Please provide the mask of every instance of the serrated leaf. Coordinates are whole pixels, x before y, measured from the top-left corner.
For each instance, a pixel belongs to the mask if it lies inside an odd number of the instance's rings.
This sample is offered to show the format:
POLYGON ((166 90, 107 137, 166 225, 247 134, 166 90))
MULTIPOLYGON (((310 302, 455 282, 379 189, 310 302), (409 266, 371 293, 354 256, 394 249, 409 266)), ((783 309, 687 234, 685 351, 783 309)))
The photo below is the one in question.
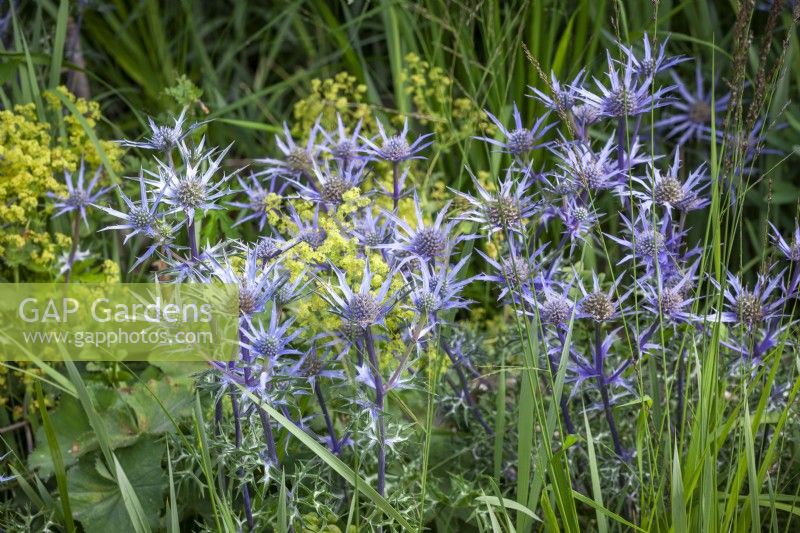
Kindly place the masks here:
MULTIPOLYGON (((69 472, 68 479, 69 492, 75 517, 81 522, 86 531, 112 531, 116 533, 135 532, 134 526, 130 519, 123 495, 118 484, 99 473, 92 456, 83 457, 69 472)), ((143 509, 149 510, 146 514, 149 526, 155 528, 161 515, 164 503, 163 496, 168 484, 166 475, 161 465, 165 450, 165 444, 153 438, 143 438, 132 446, 118 449, 113 454, 126 474, 128 487, 134 491, 143 509)))

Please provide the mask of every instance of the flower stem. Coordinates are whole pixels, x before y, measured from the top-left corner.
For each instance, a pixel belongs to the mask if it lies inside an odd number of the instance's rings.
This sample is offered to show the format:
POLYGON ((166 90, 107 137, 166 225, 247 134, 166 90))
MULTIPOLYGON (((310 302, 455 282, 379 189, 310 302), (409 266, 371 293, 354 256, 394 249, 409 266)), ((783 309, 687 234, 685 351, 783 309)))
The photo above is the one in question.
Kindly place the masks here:
POLYGON ((397 213, 400 196, 400 181, 399 166, 399 162, 393 162, 393 210, 397 213))
MULTIPOLYGON (((575 429, 569 413, 568 404, 568 397, 563 388, 559 401, 564 427, 568 434, 575 434, 575 429)), ((548 354, 547 358, 550 366, 551 374, 553 378, 554 389, 555 387, 555 382, 558 371, 558 365, 548 354)), ((564 354, 564 346, 566 342, 566 339, 563 332, 559 331, 558 336, 561 343, 561 349, 560 353, 564 354)))
POLYGON ((376 411, 375 418, 378 436, 378 470, 377 491, 381 496, 385 496, 385 432, 383 416, 384 402, 384 392, 378 359, 375 352, 374 339, 371 332, 371 328, 367 327, 364 334, 365 343, 373 376, 373 380, 375 391, 375 407, 376 411))
POLYGON ((597 374, 596 378, 601 396, 604 412, 613 441, 615 451, 619 458, 625 460, 625 453, 621 445, 608 392, 603 365, 602 346, 602 336, 599 322, 595 327, 595 370, 597 374))
POLYGON ((187 229, 188 239, 191 257, 192 261, 196 261, 199 257, 197 242, 196 237, 194 219, 187 224, 187 229))
POLYGON ((334 454, 338 454, 339 450, 339 442, 338 442, 332 420, 328 411, 323 393, 319 383, 319 379, 314 380, 313 388, 321 409, 331 441, 331 449, 334 454))
POLYGON ((73 266, 78 249, 80 237, 80 218, 77 214, 73 217, 72 224, 72 231, 71 236, 72 240, 71 249, 67 260, 66 267, 67 269, 65 273, 65 283, 69 283, 73 266))
MULTIPOLYGON (((240 413, 238 401, 236 397, 236 391, 232 389, 230 396, 235 428, 235 444, 237 449, 241 448, 242 442, 242 434, 240 413)), ((248 526, 248 530, 252 530, 254 526, 251 503, 248 486, 244 479, 244 472, 242 468, 238 468, 237 474, 242 480, 242 494, 248 526)))

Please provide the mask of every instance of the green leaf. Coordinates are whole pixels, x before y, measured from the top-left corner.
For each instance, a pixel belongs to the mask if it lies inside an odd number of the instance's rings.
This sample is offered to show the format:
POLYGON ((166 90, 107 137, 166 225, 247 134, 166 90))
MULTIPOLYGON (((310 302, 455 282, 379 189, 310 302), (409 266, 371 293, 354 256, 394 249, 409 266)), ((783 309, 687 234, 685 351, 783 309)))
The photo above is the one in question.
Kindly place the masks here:
POLYGON ((66 478, 66 472, 63 458, 50 417, 45 405, 44 397, 40 383, 36 382, 35 390, 41 416, 51 458, 53 462, 63 514, 67 531, 70 532, 75 531, 75 525, 73 520, 66 478))
MULTIPOLYGON (((68 396, 63 395, 57 408, 50 413, 50 417, 59 452, 66 467, 74 464, 81 456, 97 448, 97 443, 86 416, 78 400, 68 396)), ((47 478, 54 473, 52 456, 54 452, 47 444, 45 437, 45 429, 40 427, 36 435, 37 446, 28 457, 28 468, 37 469, 43 478, 47 478)))
POLYGON ((132 446, 116 450, 113 455, 114 459, 115 474, 120 478, 120 482, 115 481, 98 461, 96 455, 87 456, 81 459, 78 464, 69 471, 68 487, 75 515, 87 531, 113 531, 117 533, 136 531, 126 506, 126 497, 129 505, 135 507, 135 503, 131 503, 130 491, 134 492, 142 508, 149 510, 145 514, 148 526, 153 527, 157 526, 164 502, 163 495, 167 487, 167 478, 161 464, 165 450, 165 444, 153 438, 143 438, 132 446), (128 475, 124 477, 120 476, 120 470, 128 475))
POLYGON ((147 384, 139 383, 132 388, 129 393, 122 393, 122 399, 133 411, 138 429, 140 433, 161 434, 176 431, 175 422, 179 419, 190 415, 193 401, 191 390, 187 386, 173 382, 166 377, 159 380, 151 380, 147 384))

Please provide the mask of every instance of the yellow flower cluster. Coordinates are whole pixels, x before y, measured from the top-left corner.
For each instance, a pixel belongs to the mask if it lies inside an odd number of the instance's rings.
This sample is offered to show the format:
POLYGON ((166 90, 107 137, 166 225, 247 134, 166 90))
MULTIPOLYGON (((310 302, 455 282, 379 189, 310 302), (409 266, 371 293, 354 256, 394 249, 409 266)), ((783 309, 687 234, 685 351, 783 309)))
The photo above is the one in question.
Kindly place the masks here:
POLYGON ((432 66, 414 53, 410 53, 405 56, 404 68, 400 75, 405 91, 409 95, 419 116, 420 123, 430 126, 436 135, 437 143, 446 151, 447 147, 459 141, 474 135, 478 131, 491 128, 484 112, 478 108, 471 99, 463 97, 455 97, 453 80, 440 67, 432 66))
POLYGON ((359 84, 356 77, 346 72, 341 72, 334 77, 322 80, 314 78, 311 82, 311 92, 307 97, 298 101, 294 106, 293 111, 294 121, 292 134, 299 138, 306 138, 319 117, 321 125, 328 130, 334 130, 337 126, 337 113, 341 115, 344 125, 355 125, 359 120, 363 120, 362 131, 369 133, 375 131, 375 125, 370 106, 364 100, 368 88, 363 84, 359 84))
MULTIPOLYGON (((32 270, 43 271, 52 265, 59 252, 70 245, 70 238, 62 234, 50 234, 45 230, 52 209, 44 202, 46 193, 64 194, 63 173, 77 171, 82 156, 89 168, 96 168, 102 163, 100 155, 78 118, 69 113, 65 113, 60 98, 54 92, 45 92, 43 96, 47 106, 47 112, 54 117, 53 123, 40 120, 34 104, 26 104, 0 111, 0 229, 0 253, 5 264, 13 268, 23 265, 32 270), (64 123, 62 129, 56 121, 64 123)), ((61 86, 57 91, 68 98, 82 115, 88 125, 93 128, 100 116, 99 104, 75 97, 61 86)), ((101 141, 101 145, 115 170, 119 170, 121 149, 113 142, 101 141)))

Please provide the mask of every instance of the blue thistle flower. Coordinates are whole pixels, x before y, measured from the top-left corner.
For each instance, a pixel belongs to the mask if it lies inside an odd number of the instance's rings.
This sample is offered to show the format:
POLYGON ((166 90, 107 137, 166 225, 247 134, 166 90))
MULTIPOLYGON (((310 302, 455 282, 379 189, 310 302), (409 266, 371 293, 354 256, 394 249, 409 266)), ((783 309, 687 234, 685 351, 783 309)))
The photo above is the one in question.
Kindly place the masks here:
POLYGON ((688 60, 691 58, 680 56, 666 57, 666 48, 669 38, 665 38, 656 51, 651 43, 647 33, 645 32, 643 38, 643 53, 640 58, 632 49, 618 42, 618 46, 627 57, 628 63, 632 65, 635 73, 640 78, 650 78, 661 72, 671 69, 676 65, 688 60))
POLYGON ((254 323, 250 316, 245 315, 245 326, 241 331, 242 335, 241 346, 249 352, 250 357, 256 356, 264 360, 263 365, 269 368, 277 366, 282 357, 302 353, 290 345, 303 332, 303 328, 296 328, 290 332, 289 330, 293 324, 294 318, 290 318, 279 324, 278 313, 272 312, 266 329, 261 319, 254 323))
POLYGON ((508 169, 504 180, 499 183, 499 192, 491 193, 485 189, 472 172, 468 169, 470 175, 478 193, 479 197, 474 197, 453 189, 449 189, 468 202, 471 208, 456 219, 481 223, 481 229, 491 234, 497 231, 505 230, 522 233, 525 229, 523 225, 523 220, 530 217, 535 212, 535 206, 532 200, 526 193, 531 187, 532 181, 528 175, 523 175, 520 179, 516 179, 513 169, 508 169))
POLYGON ((592 205, 585 205, 577 199, 573 197, 567 197, 562 205, 557 209, 556 213, 561 220, 563 225, 563 234, 570 242, 573 246, 577 241, 587 242, 587 237, 591 236, 591 230, 597 225, 602 214, 597 212, 592 205))
POLYGON ((353 162, 347 163, 337 162, 334 170, 327 161, 323 166, 315 164, 312 171, 317 183, 307 186, 293 179, 289 180, 295 187, 302 198, 324 206, 337 207, 343 203, 345 193, 354 188, 359 187, 364 179, 364 166, 353 162))
POLYGON ((216 203, 219 199, 229 194, 231 190, 221 188, 235 174, 224 174, 220 179, 212 181, 220 167, 232 144, 224 149, 214 158, 214 150, 210 150, 204 153, 197 151, 193 151, 181 143, 180 149, 184 162, 184 170, 179 170, 168 164, 159 161, 158 174, 147 172, 158 179, 149 181, 163 196, 163 202, 173 207, 168 213, 183 212, 190 224, 194 222, 195 211, 199 209, 203 211, 223 209, 216 203))
MULTIPOLYGON (((752 332, 768 323, 768 322, 781 316, 784 299, 780 298, 772 299, 773 294, 781 283, 781 276, 775 276, 771 278, 765 274, 758 274, 756 284, 750 289, 743 284, 740 278, 729 271, 727 277, 727 285, 724 291, 725 307, 722 312, 708 317, 710 321, 720 321, 724 323, 730 323, 742 327, 748 332, 752 332)), ((712 279, 712 283, 719 289, 719 283, 712 279)))
POLYGON ((122 191, 121 187, 117 186, 120 194, 127 208, 127 212, 122 212, 108 206, 94 205, 99 209, 112 216, 121 219, 123 223, 104 227, 99 231, 114 230, 129 230, 124 239, 123 244, 126 244, 131 237, 141 234, 151 237, 156 234, 155 224, 161 217, 158 210, 163 194, 163 190, 158 192, 151 203, 143 174, 141 170, 138 178, 140 189, 140 200, 138 204, 134 202, 122 191))
POLYGON ((791 262, 796 263, 800 263, 800 226, 795 226, 789 243, 784 239, 777 227, 770 222, 769 224, 772 230, 772 237, 773 241, 785 258, 791 262))
POLYGON ((312 345, 312 347, 308 350, 293 364, 283 370, 282 374, 288 377, 300 380, 304 380, 313 388, 320 378, 325 378, 335 380, 343 380, 347 377, 341 370, 331 369, 331 365, 336 361, 336 357, 330 352, 324 356, 319 355, 316 345, 312 345))
POLYGON ((594 78, 599 94, 594 93, 582 88, 578 90, 579 97, 588 104, 595 107, 602 116, 619 119, 647 113, 656 108, 666 105, 668 101, 664 98, 672 89, 672 87, 653 89, 652 84, 652 77, 640 79, 637 73, 637 66, 629 56, 626 64, 622 65, 622 74, 618 69, 609 51, 607 52, 608 70, 607 75, 610 83, 607 88, 598 78, 594 78))
POLYGON ((314 251, 324 244, 327 238, 327 233, 319 224, 319 204, 315 207, 312 220, 308 221, 302 219, 291 204, 288 207, 290 217, 297 229, 296 235, 295 239, 299 242, 306 242, 314 251))
POLYGON ((372 206, 368 206, 364 211, 363 216, 356 220, 354 228, 351 233, 358 241, 362 247, 377 248, 387 243, 390 238, 392 227, 391 221, 385 216, 379 213, 376 217, 373 212, 372 206))
POLYGON ((123 147, 146 149, 161 152, 169 152, 179 145, 185 138, 198 128, 210 121, 203 121, 192 124, 184 130, 184 126, 185 116, 188 108, 184 108, 178 117, 174 119, 174 126, 160 126, 155 123, 151 117, 147 117, 151 133, 150 139, 143 141, 138 141, 122 140, 118 141, 123 147))
POLYGON ((73 175, 69 172, 64 173, 65 181, 67 188, 66 196, 62 196, 52 193, 48 193, 48 196, 56 199, 53 206, 58 210, 54 213, 53 218, 59 217, 63 214, 75 211, 88 227, 88 220, 86 214, 87 207, 93 206, 98 199, 109 191, 112 187, 104 187, 94 191, 102 171, 102 168, 98 168, 89 182, 85 183, 85 164, 83 159, 81 159, 77 177, 77 182, 73 184, 73 175))
POLYGON ((286 122, 283 123, 284 135, 283 139, 277 134, 275 138, 277 147, 283 155, 283 159, 268 158, 256 159, 257 163, 268 165, 267 173, 285 175, 297 179, 303 176, 309 176, 317 159, 316 135, 319 129, 319 118, 312 128, 305 146, 296 143, 286 122))
POLYGON ((495 271, 491 273, 481 273, 476 279, 493 283, 499 286, 501 290, 498 300, 502 300, 507 294, 523 294, 532 287, 538 289, 533 283, 538 273, 541 264, 540 257, 547 245, 541 247, 526 255, 521 255, 517 250, 513 240, 509 240, 509 253, 498 261, 493 259, 478 249, 478 253, 495 271))
POLYGON ((578 311, 575 318, 587 318, 598 324, 610 321, 622 316, 628 309, 620 308, 620 303, 624 301, 630 293, 630 290, 620 296, 618 301, 615 294, 623 276, 621 276, 612 282, 607 290, 603 290, 596 272, 592 272, 593 287, 591 292, 587 291, 583 283, 579 277, 577 278, 578 284, 582 297, 578 302, 578 311))
POLYGON ((562 160, 557 164, 566 174, 567 179, 571 181, 576 187, 591 191, 595 191, 613 188, 617 186, 624 171, 618 168, 614 153, 616 149, 611 136, 601 150, 596 154, 588 144, 581 142, 574 142, 564 143, 561 150, 555 154, 562 160))
POLYGON ((419 317, 426 320, 431 324, 435 324, 439 322, 438 314, 449 310, 466 308, 472 301, 461 297, 462 290, 473 281, 474 277, 459 280, 457 276, 469 259, 468 255, 453 266, 445 265, 433 266, 423 263, 420 267, 419 274, 413 272, 411 278, 413 288, 410 294, 411 306, 407 306, 415 311, 419 317))
POLYGON ((252 220, 258 220, 258 229, 262 231, 267 222, 270 208, 267 204, 267 200, 270 194, 275 194, 281 197, 288 185, 285 181, 280 179, 277 175, 272 174, 268 174, 266 179, 268 183, 267 189, 263 186, 260 179, 267 172, 255 173, 251 172, 247 180, 237 175, 238 182, 241 188, 241 192, 245 193, 246 198, 246 202, 228 202, 228 205, 252 212, 234 223, 234 227, 252 220))
POLYGON ((411 143, 407 140, 408 130, 408 119, 406 119, 402 130, 399 134, 392 136, 388 135, 382 123, 378 119, 377 123, 381 144, 379 145, 372 140, 362 136, 361 138, 366 146, 365 150, 368 155, 372 157, 376 157, 391 163, 398 163, 413 159, 425 159, 419 153, 423 150, 431 145, 433 141, 427 141, 433 134, 425 134, 420 136, 411 143))
MULTIPOLYGON (((670 107, 675 110, 668 113, 666 117, 655 122, 654 127, 659 130, 666 131, 666 138, 672 138, 678 136, 677 145, 682 146, 692 139, 701 140, 710 138, 712 130, 712 110, 718 120, 724 114, 731 96, 730 92, 714 100, 712 109, 712 100, 713 96, 710 92, 706 92, 705 85, 700 63, 697 63, 695 74, 695 88, 691 89, 674 70, 670 72, 677 92, 680 98, 673 101, 670 107)), ((722 129, 717 127, 717 136, 722 136, 722 129)))
POLYGON ((361 335, 372 326, 384 326, 385 317, 398 301, 398 295, 388 295, 394 275, 394 270, 387 277, 374 295, 371 290, 372 273, 369 268, 369 262, 366 260, 360 286, 357 293, 351 290, 345 274, 332 264, 331 267, 338 280, 338 290, 329 284, 324 285, 327 294, 323 296, 330 306, 333 313, 341 317, 342 321, 342 332, 349 338, 361 335))
POLYGON ((551 78, 549 87, 551 96, 532 86, 527 86, 533 93, 531 97, 539 101, 548 109, 561 114, 571 111, 577 102, 577 88, 581 87, 585 73, 584 69, 581 69, 572 81, 567 84, 561 84, 556 77, 555 72, 551 72, 551 78))
POLYGON ((534 317, 538 314, 539 318, 543 324, 548 324, 560 329, 566 330, 575 310, 575 303, 569 296, 572 284, 564 284, 553 281, 549 281, 540 276, 537 284, 541 287, 535 291, 524 291, 523 300, 527 305, 523 311, 526 315, 534 317))
POLYGON ((507 153, 517 159, 524 159, 530 152, 548 145, 539 141, 556 123, 543 126, 549 115, 545 114, 537 120, 531 128, 525 128, 517 104, 513 103, 513 110, 514 130, 507 129, 499 119, 489 112, 485 111, 488 117, 496 126, 505 140, 499 140, 481 136, 474 138, 488 143, 498 147, 501 152, 507 153))
POLYGON ((647 180, 633 176, 632 180, 644 186, 645 191, 634 191, 634 195, 640 200, 642 209, 649 209, 654 205, 662 207, 669 213, 674 209, 682 213, 703 208, 709 204, 710 200, 700 196, 710 184, 705 175, 705 165, 701 165, 689 174, 685 181, 681 182, 678 177, 681 163, 680 158, 680 152, 676 150, 672 164, 664 174, 654 165, 649 166, 647 180))
POLYGON ((378 246, 393 253, 396 257, 401 258, 401 264, 413 259, 417 259, 422 262, 429 262, 448 257, 454 246, 464 240, 476 237, 472 235, 460 235, 454 238, 450 235, 457 221, 444 222, 450 203, 449 201, 439 212, 431 225, 425 224, 417 195, 414 192, 414 200, 416 219, 416 223, 414 227, 404 220, 392 213, 385 212, 386 216, 394 222, 396 227, 395 242, 378 246))
POLYGON ((257 255, 250 248, 245 255, 244 268, 240 269, 234 266, 225 252, 220 261, 212 254, 204 254, 210 266, 211 278, 216 278, 222 283, 239 285, 237 310, 240 316, 245 319, 263 311, 268 301, 272 299, 285 280, 283 277, 276 282, 270 275, 275 263, 269 265, 265 268, 259 267, 257 255))
POLYGON ((607 237, 627 249, 628 253, 619 261, 620 265, 635 258, 637 265, 645 265, 649 273, 655 269, 656 263, 668 268, 671 257, 669 251, 668 241, 671 237, 667 231, 669 219, 665 217, 660 227, 653 221, 653 217, 649 211, 641 208, 635 220, 630 220, 621 212, 620 216, 626 229, 627 237, 619 237, 606 233, 607 237))
POLYGON ((351 133, 348 134, 347 129, 344 125, 341 116, 337 112, 337 130, 335 134, 329 133, 320 126, 319 130, 325 140, 324 144, 320 145, 320 149, 332 155, 332 157, 344 166, 352 164, 361 165, 365 163, 362 153, 365 151, 360 142, 360 134, 363 120, 359 119, 351 133))
POLYGON ((655 284, 651 282, 652 278, 645 278, 641 285, 645 299, 642 307, 654 316, 662 318, 673 324, 682 324, 700 322, 704 318, 691 312, 691 308, 695 301, 695 297, 692 293, 696 280, 696 269, 698 264, 697 262, 684 274, 668 279, 661 273, 655 277, 655 284))
POLYGON ((602 117, 598 109, 592 105, 586 104, 580 104, 574 106, 572 110, 572 116, 576 131, 577 138, 587 143, 589 142, 589 128, 600 121, 602 117))

